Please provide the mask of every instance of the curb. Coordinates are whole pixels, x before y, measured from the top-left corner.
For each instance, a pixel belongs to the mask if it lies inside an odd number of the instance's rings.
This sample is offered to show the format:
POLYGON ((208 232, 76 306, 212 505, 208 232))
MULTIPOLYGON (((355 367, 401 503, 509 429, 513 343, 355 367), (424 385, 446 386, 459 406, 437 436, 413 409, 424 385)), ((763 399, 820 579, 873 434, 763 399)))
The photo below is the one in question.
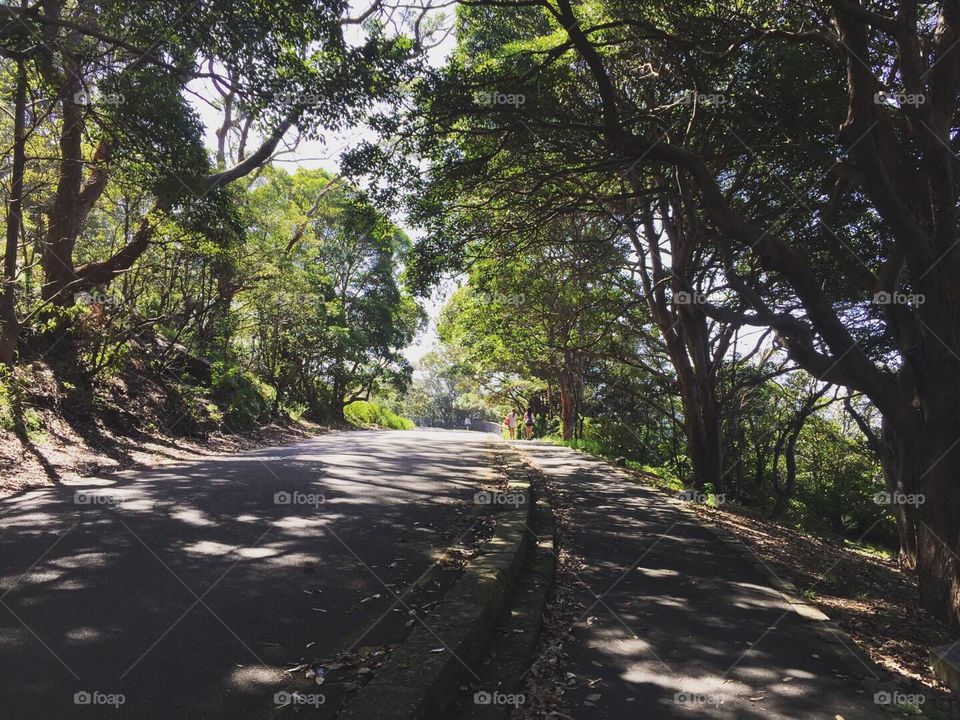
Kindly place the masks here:
POLYGON ((533 500, 530 484, 523 467, 510 450, 505 460, 509 492, 521 494, 524 500, 518 507, 499 511, 494 535, 484 546, 485 552, 468 565, 462 578, 448 592, 441 605, 415 628, 372 679, 352 701, 348 700, 338 717, 360 720, 424 720, 438 717, 457 690, 465 675, 476 676, 471 668, 484 654, 498 619, 512 591, 529 545, 528 525, 533 515, 533 500))
POLYGON ((529 671, 538 663, 537 650, 550 594, 553 587, 556 565, 555 529, 553 511, 549 504, 538 499, 534 514, 532 551, 525 560, 523 573, 497 626, 489 654, 484 658, 480 682, 471 682, 460 686, 455 702, 448 707, 443 717, 447 720, 505 720, 515 709, 525 704, 526 698, 523 692, 529 671))

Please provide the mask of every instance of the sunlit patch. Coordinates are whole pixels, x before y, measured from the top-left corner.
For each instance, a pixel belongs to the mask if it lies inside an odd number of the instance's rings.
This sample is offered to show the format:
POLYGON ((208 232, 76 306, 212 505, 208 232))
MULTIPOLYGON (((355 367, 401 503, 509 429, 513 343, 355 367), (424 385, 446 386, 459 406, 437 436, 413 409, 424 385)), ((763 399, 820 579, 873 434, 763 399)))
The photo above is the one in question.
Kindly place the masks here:
POLYGON ((236 554, 248 559, 258 559, 277 555, 280 550, 268 547, 254 547, 252 548, 243 548, 236 551, 236 554))
POLYGON ((21 580, 22 583, 39 584, 52 582, 61 578, 62 573, 54 570, 34 570, 21 580))
POLYGON ((759 592, 774 598, 782 598, 782 594, 772 588, 766 586, 743 582, 731 582, 730 585, 747 590, 759 592))
POLYGON ((81 480, 66 480, 62 481, 62 485, 66 487, 77 488, 87 488, 112 486, 116 484, 116 479, 92 478, 84 478, 81 480))
POLYGON ((226 684, 233 690, 247 694, 252 694, 260 692, 264 689, 277 685, 285 680, 283 669, 279 667, 256 665, 258 666, 241 667, 233 669, 226 684))
POLYGON ((95 628, 87 626, 83 626, 69 629, 63 636, 68 640, 74 642, 88 642, 98 640, 101 636, 100 631, 95 628))
POLYGON ((184 550, 189 553, 208 555, 224 555, 230 553, 234 548, 232 546, 212 541, 201 541, 184 546, 184 550))
POLYGON ((281 566, 299 566, 303 567, 312 566, 317 562, 317 557, 311 554, 303 553, 288 553, 290 554, 276 555, 271 559, 271 563, 281 566))
POLYGON ((666 568, 647 568, 638 566, 636 569, 645 575, 651 577, 666 577, 679 576, 680 574, 678 571, 666 568))
POLYGON ((203 527, 215 526, 216 523, 205 515, 201 510, 194 508, 180 508, 170 513, 170 517, 181 522, 194 526, 203 527))
POLYGON ((92 552, 85 552, 83 553, 77 553, 48 561, 50 565, 68 570, 87 569, 102 567, 110 560, 116 557, 116 553, 92 552))
POLYGON ((49 590, 66 591, 76 591, 85 589, 90 586, 86 583, 76 579, 65 579, 50 586, 49 590))
POLYGON ((290 515, 272 521, 272 525, 291 534, 299 534, 292 531, 300 531, 300 534, 314 534, 324 526, 330 518, 326 517, 312 517, 306 512, 302 515, 290 515))

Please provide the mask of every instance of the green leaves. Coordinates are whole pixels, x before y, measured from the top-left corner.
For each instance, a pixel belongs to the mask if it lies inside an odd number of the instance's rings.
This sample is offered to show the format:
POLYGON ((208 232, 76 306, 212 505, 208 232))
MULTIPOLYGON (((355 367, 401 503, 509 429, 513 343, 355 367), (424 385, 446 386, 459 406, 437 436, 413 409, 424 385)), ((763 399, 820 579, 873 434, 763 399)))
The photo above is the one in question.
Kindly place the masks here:
POLYGON ((345 402, 365 397, 385 385, 404 387, 411 371, 399 351, 410 342, 423 321, 423 310, 400 287, 401 265, 410 240, 356 190, 320 171, 301 170, 292 175, 271 168, 265 176, 267 181, 250 193, 253 228, 251 238, 257 271, 265 278, 243 293, 245 324, 255 328, 251 340, 257 350, 254 359, 266 377, 275 377, 280 395, 311 406, 314 412, 339 415, 345 402))

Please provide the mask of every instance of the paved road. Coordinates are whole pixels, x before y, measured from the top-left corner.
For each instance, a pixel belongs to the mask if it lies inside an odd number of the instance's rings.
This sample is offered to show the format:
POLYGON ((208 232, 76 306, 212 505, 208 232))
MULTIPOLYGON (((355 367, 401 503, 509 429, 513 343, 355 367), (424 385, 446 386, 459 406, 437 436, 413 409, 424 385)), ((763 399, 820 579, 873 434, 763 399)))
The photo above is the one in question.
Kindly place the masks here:
POLYGON ((393 603, 385 582, 400 590, 432 565, 437 550, 446 546, 466 520, 468 500, 489 474, 491 438, 480 433, 413 431, 334 434, 284 447, 148 471, 122 473, 103 479, 36 491, 0 503, 0 717, 21 720, 63 720, 69 718, 135 718, 141 720, 246 719, 267 706, 286 680, 281 670, 304 658, 323 658, 359 639, 393 603))
POLYGON ((801 617, 770 585, 769 578, 663 496, 587 456, 565 448, 537 443, 517 443, 547 475, 558 507, 568 508, 572 529, 565 541, 586 563, 577 580, 578 619, 574 628, 575 640, 564 644, 568 663, 562 670, 575 674, 577 685, 563 696, 576 720, 639 718, 646 720, 697 718, 716 720, 871 720, 887 716, 887 708, 874 703, 875 670, 861 662, 838 638, 825 634, 818 622, 801 617))

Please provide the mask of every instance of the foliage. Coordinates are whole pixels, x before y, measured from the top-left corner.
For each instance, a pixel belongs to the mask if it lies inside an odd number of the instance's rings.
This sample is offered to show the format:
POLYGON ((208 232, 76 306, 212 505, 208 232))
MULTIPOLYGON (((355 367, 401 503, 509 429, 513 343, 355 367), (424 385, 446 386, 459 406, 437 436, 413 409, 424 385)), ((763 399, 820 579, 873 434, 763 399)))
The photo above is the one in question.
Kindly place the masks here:
POLYGON ((350 424, 361 428, 378 427, 396 430, 412 430, 415 426, 413 421, 397 415, 377 402, 361 401, 355 401, 344 407, 344 414, 346 421, 350 424))
POLYGON ((213 365, 211 383, 212 397, 223 410, 223 422, 227 430, 236 431, 252 428, 266 420, 276 408, 277 391, 261 380, 254 374, 236 367, 227 367, 222 361, 213 365))

